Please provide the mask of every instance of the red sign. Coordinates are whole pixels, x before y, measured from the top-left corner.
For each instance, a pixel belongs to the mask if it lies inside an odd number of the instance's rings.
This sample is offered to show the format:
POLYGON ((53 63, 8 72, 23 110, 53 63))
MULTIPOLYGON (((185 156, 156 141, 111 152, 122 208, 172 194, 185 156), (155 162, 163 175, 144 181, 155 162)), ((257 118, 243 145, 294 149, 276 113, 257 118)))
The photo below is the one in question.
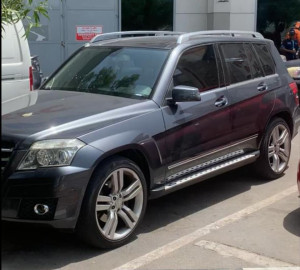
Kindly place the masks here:
POLYGON ((103 33, 103 27, 100 25, 85 25, 81 26, 76 26, 76 40, 82 41, 88 41, 92 39, 95 36, 103 33))

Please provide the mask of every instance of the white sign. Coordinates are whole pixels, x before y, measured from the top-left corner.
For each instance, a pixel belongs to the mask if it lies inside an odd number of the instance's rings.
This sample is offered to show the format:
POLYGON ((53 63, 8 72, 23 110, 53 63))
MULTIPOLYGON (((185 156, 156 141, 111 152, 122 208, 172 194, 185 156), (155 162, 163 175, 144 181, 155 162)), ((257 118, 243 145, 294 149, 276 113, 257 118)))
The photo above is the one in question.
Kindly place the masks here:
POLYGON ((83 41, 81 40, 85 41, 90 40, 95 36, 103 33, 103 27, 100 25, 83 25, 81 26, 76 26, 76 40, 83 41))

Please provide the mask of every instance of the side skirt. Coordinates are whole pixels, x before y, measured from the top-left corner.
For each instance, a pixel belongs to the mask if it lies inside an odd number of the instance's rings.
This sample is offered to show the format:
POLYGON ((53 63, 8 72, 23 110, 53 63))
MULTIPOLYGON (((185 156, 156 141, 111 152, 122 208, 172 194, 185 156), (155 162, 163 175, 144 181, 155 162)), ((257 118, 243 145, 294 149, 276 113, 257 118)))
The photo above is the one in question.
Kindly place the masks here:
MULTIPOLYGON (((178 178, 166 183, 164 186, 151 190, 150 199, 156 198, 172 192, 180 189, 187 186, 194 184, 223 173, 245 165, 249 164, 253 162, 259 157, 260 151, 254 151, 256 152, 247 153, 222 162, 211 166, 207 168, 198 170, 191 173, 178 178)), ((199 167, 201 168, 201 163, 199 167)))

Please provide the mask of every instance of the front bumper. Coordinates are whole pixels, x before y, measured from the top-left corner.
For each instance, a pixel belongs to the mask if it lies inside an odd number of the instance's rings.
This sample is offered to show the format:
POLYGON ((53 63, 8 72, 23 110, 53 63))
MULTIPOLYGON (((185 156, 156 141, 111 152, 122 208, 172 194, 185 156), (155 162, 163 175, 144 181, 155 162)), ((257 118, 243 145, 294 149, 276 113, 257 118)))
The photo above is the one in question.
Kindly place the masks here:
POLYGON ((15 171, 2 179, 2 209, 1 213, 2 219, 10 221, 42 224, 57 228, 66 229, 74 229, 76 225, 85 191, 93 172, 95 166, 100 154, 99 150, 89 146, 87 146, 79 150, 71 166, 47 168, 40 168, 36 170, 26 171, 15 171), (47 205, 48 211, 43 214, 34 212, 35 205, 47 205))

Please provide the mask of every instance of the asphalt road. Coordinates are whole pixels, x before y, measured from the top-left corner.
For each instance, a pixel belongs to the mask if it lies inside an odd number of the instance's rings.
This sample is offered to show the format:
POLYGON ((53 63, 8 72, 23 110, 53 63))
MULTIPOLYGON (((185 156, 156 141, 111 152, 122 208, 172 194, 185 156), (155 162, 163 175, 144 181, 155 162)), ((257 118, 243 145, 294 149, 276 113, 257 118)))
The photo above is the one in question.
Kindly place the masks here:
POLYGON ((288 169, 282 178, 269 182, 254 176, 248 166, 203 182, 171 194, 162 198, 149 202, 144 220, 136 238, 130 243, 120 248, 113 250, 99 250, 91 248, 81 242, 72 234, 63 233, 53 230, 2 223, 2 269, 42 270, 57 269, 95 269, 99 270, 152 269, 221 269, 284 267, 291 267, 300 270, 300 201, 296 186, 296 178, 297 166, 300 155, 300 135, 294 139, 292 146, 292 154, 288 169))

